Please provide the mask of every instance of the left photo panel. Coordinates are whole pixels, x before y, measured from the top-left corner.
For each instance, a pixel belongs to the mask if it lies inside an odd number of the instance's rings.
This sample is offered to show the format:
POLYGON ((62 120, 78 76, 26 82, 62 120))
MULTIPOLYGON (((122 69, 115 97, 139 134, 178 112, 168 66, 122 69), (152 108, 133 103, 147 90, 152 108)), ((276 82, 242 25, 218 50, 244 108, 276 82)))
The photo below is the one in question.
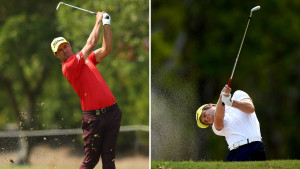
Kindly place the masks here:
POLYGON ((94 1, 90 0, 82 1, 45 1, 31 0, 25 1, 5 0, 0 2, 0 51, 2 56, 0 60, 0 107, 0 169, 11 168, 19 169, 25 166, 29 169, 46 168, 51 169, 92 168, 149 169, 149 32, 149 0, 132 0, 126 1, 112 0, 94 1))

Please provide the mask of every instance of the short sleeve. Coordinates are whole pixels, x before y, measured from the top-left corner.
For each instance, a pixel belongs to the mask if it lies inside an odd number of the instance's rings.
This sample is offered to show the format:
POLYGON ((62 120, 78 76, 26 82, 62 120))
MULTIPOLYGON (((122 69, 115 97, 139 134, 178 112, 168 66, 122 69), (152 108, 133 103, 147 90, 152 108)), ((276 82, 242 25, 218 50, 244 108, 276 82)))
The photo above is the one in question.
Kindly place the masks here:
POLYGON ((223 136, 224 136, 224 133, 222 131, 223 129, 219 131, 215 128, 214 123, 212 126, 213 131, 216 135, 223 136))
POLYGON ((96 53, 92 52, 91 53, 88 57, 87 59, 95 65, 99 64, 98 63, 96 60, 95 54, 96 53))
POLYGON ((240 101, 244 99, 251 99, 249 95, 245 92, 240 90, 238 90, 234 92, 232 99, 235 100, 240 101))
POLYGON ((215 127, 213 122, 212 128, 213 132, 217 135, 221 136, 225 136, 225 132, 227 125, 228 127, 228 122, 226 117, 225 115, 223 122, 223 126, 224 126, 222 130, 220 130, 220 131, 215 128, 215 127))

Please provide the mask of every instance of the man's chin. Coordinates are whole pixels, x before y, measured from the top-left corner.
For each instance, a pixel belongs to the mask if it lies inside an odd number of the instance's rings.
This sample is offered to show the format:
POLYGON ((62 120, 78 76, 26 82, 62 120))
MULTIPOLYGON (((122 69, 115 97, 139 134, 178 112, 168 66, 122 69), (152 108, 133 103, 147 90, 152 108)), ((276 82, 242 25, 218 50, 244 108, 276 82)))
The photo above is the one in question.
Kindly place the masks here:
POLYGON ((72 55, 65 55, 65 58, 67 59, 72 55))

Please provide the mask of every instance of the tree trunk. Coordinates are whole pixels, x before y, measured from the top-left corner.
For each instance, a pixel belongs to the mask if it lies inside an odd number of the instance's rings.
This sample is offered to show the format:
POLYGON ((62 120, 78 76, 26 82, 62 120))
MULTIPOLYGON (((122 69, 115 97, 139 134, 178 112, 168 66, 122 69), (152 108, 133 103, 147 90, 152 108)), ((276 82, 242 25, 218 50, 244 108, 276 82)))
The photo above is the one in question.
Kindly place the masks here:
MULTIPOLYGON (((29 95, 26 99, 26 109, 25 107, 26 112, 22 112, 18 115, 22 117, 18 118, 21 120, 19 127, 20 127, 20 130, 30 130, 34 126, 33 122, 35 121, 34 116, 34 108, 35 96, 33 96, 29 94, 29 95)), ((19 165, 28 165, 30 164, 29 159, 31 150, 33 146, 33 140, 29 137, 20 137, 18 141, 19 147, 18 158, 16 164, 19 165)))
POLYGON ((32 147, 30 143, 29 142, 26 137, 20 137, 18 141, 18 157, 15 164, 18 165, 28 165, 30 164, 29 160, 30 154, 32 147))
MULTIPOLYGON (((34 118, 33 112, 34 108, 32 103, 36 102, 35 101, 35 97, 30 96, 26 98, 26 112, 21 112, 19 108, 19 105, 15 96, 15 93, 10 82, 6 80, 1 79, 5 83, 6 91, 8 92, 8 96, 11 102, 14 109, 14 112, 18 120, 19 128, 19 130, 29 130, 34 126, 32 122, 34 121, 33 116, 34 118)), ((18 157, 15 163, 17 165, 29 165, 29 158, 33 143, 29 143, 33 140, 29 140, 29 138, 23 137, 19 137, 18 142, 18 148, 19 152, 18 153, 18 157)))

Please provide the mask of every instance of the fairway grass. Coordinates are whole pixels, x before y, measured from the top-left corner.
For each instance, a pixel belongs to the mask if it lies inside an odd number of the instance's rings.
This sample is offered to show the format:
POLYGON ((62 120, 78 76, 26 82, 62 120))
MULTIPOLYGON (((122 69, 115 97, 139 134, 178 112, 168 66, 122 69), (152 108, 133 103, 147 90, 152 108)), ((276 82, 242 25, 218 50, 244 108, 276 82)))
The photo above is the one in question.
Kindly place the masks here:
POLYGON ((219 162, 213 161, 197 161, 199 162, 191 161, 176 162, 168 161, 164 162, 160 161, 152 161, 151 164, 151 169, 220 169, 272 169, 300 169, 300 160, 274 160, 270 161, 250 162, 227 162, 217 161, 219 162))

